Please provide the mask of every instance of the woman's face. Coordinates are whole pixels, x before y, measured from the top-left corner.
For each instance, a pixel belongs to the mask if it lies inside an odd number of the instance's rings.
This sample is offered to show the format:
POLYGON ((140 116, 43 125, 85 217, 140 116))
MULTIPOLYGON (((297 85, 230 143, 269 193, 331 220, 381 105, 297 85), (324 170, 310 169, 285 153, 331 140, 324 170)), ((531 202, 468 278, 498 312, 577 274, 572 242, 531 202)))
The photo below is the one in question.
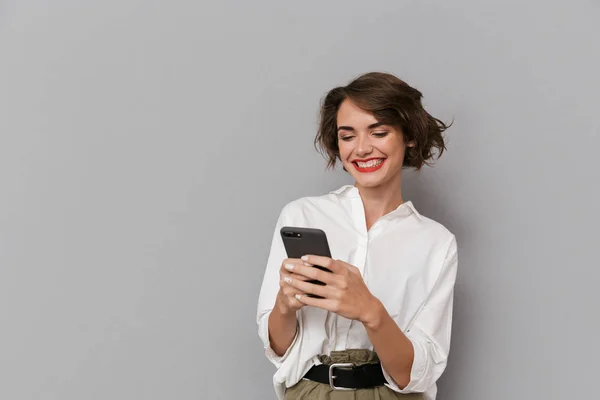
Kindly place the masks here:
POLYGON ((346 98, 340 106, 337 114, 338 138, 338 144, 341 162, 347 171, 353 176, 358 186, 373 188, 387 184, 396 179, 400 179, 406 147, 402 132, 392 126, 380 124, 372 114, 359 108, 346 98))

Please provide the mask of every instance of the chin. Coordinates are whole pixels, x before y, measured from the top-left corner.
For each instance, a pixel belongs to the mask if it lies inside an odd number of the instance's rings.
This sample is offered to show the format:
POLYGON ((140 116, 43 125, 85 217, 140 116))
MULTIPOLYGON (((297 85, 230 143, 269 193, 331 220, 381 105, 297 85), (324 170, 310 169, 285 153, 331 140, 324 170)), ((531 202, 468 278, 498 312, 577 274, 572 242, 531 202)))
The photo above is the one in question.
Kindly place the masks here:
POLYGON ((370 188, 380 186, 384 181, 385 180, 381 177, 375 177, 355 176, 357 175, 353 176, 353 177, 357 185, 370 188))
POLYGON ((358 185, 365 188, 372 188, 380 186, 382 183, 383 182, 379 180, 375 181, 367 180, 369 181, 362 181, 358 180, 356 181, 357 185, 358 185))

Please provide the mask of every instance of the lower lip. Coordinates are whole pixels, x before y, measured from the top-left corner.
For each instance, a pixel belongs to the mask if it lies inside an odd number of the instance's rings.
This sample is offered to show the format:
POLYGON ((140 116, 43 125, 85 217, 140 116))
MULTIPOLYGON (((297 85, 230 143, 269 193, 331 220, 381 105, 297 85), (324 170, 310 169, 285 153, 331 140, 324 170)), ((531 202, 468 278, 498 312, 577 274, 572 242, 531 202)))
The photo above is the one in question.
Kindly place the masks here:
POLYGON ((372 167, 363 168, 359 167, 356 163, 352 163, 357 171, 363 173, 367 173, 374 172, 380 169, 384 165, 385 161, 385 158, 380 164, 372 167))

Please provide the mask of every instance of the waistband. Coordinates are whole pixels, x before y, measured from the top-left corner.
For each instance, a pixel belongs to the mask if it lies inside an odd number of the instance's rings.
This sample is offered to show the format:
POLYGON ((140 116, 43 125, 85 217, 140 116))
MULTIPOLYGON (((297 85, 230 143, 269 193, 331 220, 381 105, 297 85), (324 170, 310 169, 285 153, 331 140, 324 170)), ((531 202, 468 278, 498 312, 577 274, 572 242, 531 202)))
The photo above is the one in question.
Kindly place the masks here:
POLYGON ((318 357, 321 362, 326 365, 330 365, 334 363, 352 363, 358 366, 366 364, 376 364, 380 362, 376 352, 366 349, 347 349, 345 350, 339 350, 333 351, 328 355, 319 355, 318 357))

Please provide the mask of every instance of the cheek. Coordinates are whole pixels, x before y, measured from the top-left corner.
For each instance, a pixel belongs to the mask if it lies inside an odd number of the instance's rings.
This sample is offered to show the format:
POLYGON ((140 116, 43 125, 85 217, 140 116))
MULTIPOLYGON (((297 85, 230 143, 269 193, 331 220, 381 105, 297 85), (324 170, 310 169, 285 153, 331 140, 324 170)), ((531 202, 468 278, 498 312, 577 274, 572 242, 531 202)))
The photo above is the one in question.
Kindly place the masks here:
POLYGON ((344 161, 348 158, 352 151, 352 150, 348 144, 348 143, 341 141, 338 142, 338 147, 341 160, 344 161))
POLYGON ((389 150, 388 148, 389 154, 393 154, 395 158, 399 158, 401 159, 403 158, 404 150, 401 146, 390 146, 389 150))
POLYGON ((392 157, 400 162, 402 162, 404 158, 404 152, 405 152, 403 144, 397 140, 393 140, 393 141, 388 142, 382 150, 389 156, 387 157, 392 157))

